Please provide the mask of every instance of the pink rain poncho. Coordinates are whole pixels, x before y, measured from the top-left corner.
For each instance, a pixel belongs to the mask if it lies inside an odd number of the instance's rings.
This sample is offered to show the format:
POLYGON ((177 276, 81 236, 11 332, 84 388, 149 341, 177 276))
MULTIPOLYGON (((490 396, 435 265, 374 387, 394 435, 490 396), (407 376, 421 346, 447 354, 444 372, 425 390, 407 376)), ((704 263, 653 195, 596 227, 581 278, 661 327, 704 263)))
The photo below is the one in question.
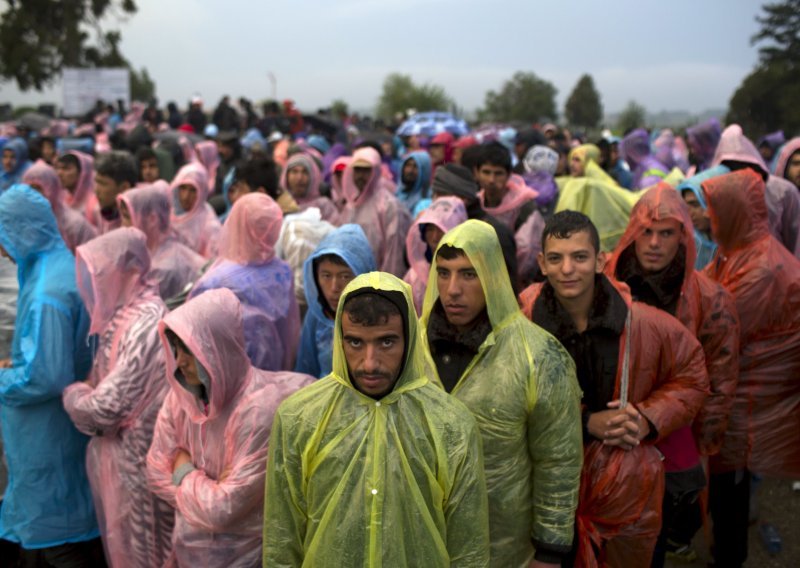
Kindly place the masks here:
POLYGON ((92 438, 87 451, 87 469, 108 562, 112 567, 137 567, 148 568, 161 565, 169 552, 173 515, 172 507, 152 493, 146 479, 146 457, 152 438, 155 421, 168 389, 164 376, 164 355, 158 339, 157 324, 167 311, 154 286, 146 277, 150 267, 145 235, 136 228, 121 228, 79 247, 77 251, 77 278, 79 291, 91 318, 90 334, 99 335, 99 343, 89 381, 71 384, 63 393, 64 407, 78 429, 92 438))
POLYGON ((220 159, 217 147, 216 142, 207 140, 195 144, 195 148, 197 160, 205 167, 208 173, 209 185, 209 194, 213 194, 219 188, 215 188, 216 174, 220 164, 220 159))
POLYGON ((39 160, 26 171, 22 178, 22 182, 31 186, 40 191, 50 203, 62 237, 69 250, 74 253, 77 246, 89 241, 97 236, 97 231, 82 214, 66 206, 63 200, 66 193, 62 187, 56 171, 43 160, 39 160))
MULTIPOLYGON (((745 135, 738 124, 731 124, 723 132, 711 165, 712 167, 721 164, 730 166, 738 164, 750 165, 763 174, 766 180, 765 197, 768 215, 769 229, 773 236, 798 258, 800 258, 800 193, 792 183, 781 177, 771 175, 757 148, 745 135)), ((739 169, 733 166, 732 170, 739 169)))
POLYGON ((342 177, 337 176, 336 173, 341 170, 343 172, 353 159, 349 156, 343 156, 333 160, 331 167, 331 199, 340 214, 346 203, 346 200, 344 196, 344 192, 342 184, 342 177))
POLYGON ((197 253, 206 258, 216 257, 220 232, 222 226, 214 210, 207 202, 209 190, 208 174, 203 166, 198 163, 190 163, 181 168, 171 184, 173 210, 171 218, 172 226, 184 242, 197 253), (195 202, 191 210, 185 211, 181 208, 178 198, 179 187, 185 184, 193 186, 197 193, 195 202))
POLYGON ((94 159, 92 156, 79 151, 71 151, 66 153, 73 156, 80 162, 80 170, 79 177, 73 192, 66 191, 64 201, 66 205, 82 214, 91 222, 93 217, 93 212, 97 203, 97 199, 94 190, 94 159))
POLYGON ((322 180, 322 175, 314 159, 306 153, 297 153, 290 157, 282 171, 280 179, 280 186, 286 191, 290 191, 287 180, 289 170, 297 166, 301 166, 308 172, 309 182, 305 195, 300 196, 292 194, 301 211, 313 207, 319 208, 323 220, 328 221, 334 220, 337 216, 337 210, 332 201, 328 198, 320 194, 320 187, 322 180))
POLYGON ((405 262, 403 256, 405 238, 412 221, 409 212, 395 196, 394 191, 384 187, 385 180, 380 173, 381 162, 379 153, 372 148, 366 147, 356 151, 344 172, 342 180, 343 192, 346 203, 339 217, 339 224, 356 223, 362 227, 372 247, 379 271, 387 272, 399 276, 405 273, 405 262), (356 162, 366 162, 372 166, 372 175, 362 192, 354 183, 354 166, 356 162))
POLYGON ((432 256, 433 252, 427 243, 425 234, 427 225, 432 224, 444 233, 467 220, 467 215, 463 202, 458 197, 446 196, 434 200, 428 208, 423 211, 411 227, 406 237, 406 255, 411 267, 404 277, 404 281, 411 285, 413 298, 417 314, 420 315, 428 282, 432 256))
POLYGON ((242 333, 243 310, 235 295, 226 289, 205 292, 168 315, 158 326, 166 356, 169 391, 158 418, 152 445, 147 457, 147 477, 154 491, 176 508, 171 564, 185 567, 210 566, 230 568, 259 566, 261 560, 266 461, 275 409, 290 394, 314 381, 310 376, 287 372, 273 373, 255 369, 249 362, 242 333), (196 359, 206 401, 192 392, 177 367, 173 351, 165 335, 167 328, 179 337, 196 359), (176 486, 173 482, 174 461, 179 451, 188 453, 194 468, 176 486))
POLYGON ((733 295, 739 315, 741 334, 739 364, 739 380, 728 425, 720 453, 711 460, 711 471, 720 473, 744 468, 763 475, 800 478, 800 264, 768 231, 763 179, 756 173, 746 170, 715 177, 703 182, 701 187, 706 197, 712 230, 719 247, 717 254, 704 271, 733 295))
POLYGON ((253 365, 260 369, 274 371, 292 369, 299 341, 301 322, 294 290, 293 273, 288 264, 275 256, 275 245, 279 236, 283 218, 280 208, 272 198, 262 193, 250 193, 237 200, 222 230, 219 257, 193 288, 189 298, 195 297, 207 290, 225 288, 232 290, 242 303, 245 342, 247 353, 253 365))
POLYGON ((160 296, 165 300, 180 294, 188 284, 195 280, 206 260, 181 242, 170 226, 170 215, 171 209, 168 189, 164 189, 160 184, 154 184, 128 190, 116 198, 119 204, 124 203, 130 214, 132 225, 146 234, 147 246, 151 259, 151 266, 149 277, 157 283, 160 296))
MULTIPOLYGON (((773 173, 777 176, 789 179, 787 176, 787 167, 791 158, 796 152, 800 152, 800 137, 795 137, 787 142, 781 149, 776 159, 773 173)), ((796 184, 800 191, 800 184, 795 180, 790 179, 789 182, 796 184)))

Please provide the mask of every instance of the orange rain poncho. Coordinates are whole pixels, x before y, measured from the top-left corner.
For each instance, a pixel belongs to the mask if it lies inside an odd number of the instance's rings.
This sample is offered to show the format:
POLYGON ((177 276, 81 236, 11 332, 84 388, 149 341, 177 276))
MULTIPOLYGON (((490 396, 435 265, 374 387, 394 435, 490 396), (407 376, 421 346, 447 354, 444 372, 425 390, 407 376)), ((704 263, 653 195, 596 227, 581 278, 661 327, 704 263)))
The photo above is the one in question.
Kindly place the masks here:
MULTIPOLYGON (((676 190, 662 181, 643 195, 633 208, 628 226, 606 267, 606 275, 620 280, 620 256, 655 222, 671 218, 682 224, 681 243, 685 248, 685 266, 681 292, 674 316, 700 340, 704 352, 711 391, 693 425, 697 447, 701 454, 710 455, 718 452, 726 429, 738 376, 739 331, 738 318, 732 297, 718 284, 702 273, 694 270, 696 254, 692 225, 687 206, 676 190)), ((680 456, 670 456, 669 442, 660 448, 667 458, 666 469, 671 472, 671 466, 682 470, 680 456), (670 458, 679 462, 670 464, 670 458)), ((688 426, 685 431, 676 433, 672 438, 673 442, 687 441, 688 426)))
POLYGON ((800 471, 800 262, 770 234, 763 178, 748 169, 717 177, 703 183, 713 233, 719 246, 718 253, 705 270, 710 277, 724 286, 734 297, 741 324, 740 375, 728 427, 719 456, 711 461, 712 471, 722 472, 745 468, 760 474, 798 478, 800 471))
MULTIPOLYGON (((577 566, 604 566, 649 567, 656 540, 661 528, 661 510, 664 491, 664 468, 655 444, 664 440, 673 432, 689 424, 702 406, 708 390, 708 382, 701 345, 677 320, 650 306, 632 301, 626 285, 614 283, 628 306, 630 319, 621 335, 614 398, 619 400, 622 395, 639 410, 656 429, 657 436, 628 451, 604 445, 601 440, 584 440, 584 463, 576 522, 579 540, 577 566), (623 388, 625 367, 629 368, 627 394, 623 388)), ((526 289, 520 296, 523 313, 530 318, 543 287, 550 284, 537 283, 526 289)))

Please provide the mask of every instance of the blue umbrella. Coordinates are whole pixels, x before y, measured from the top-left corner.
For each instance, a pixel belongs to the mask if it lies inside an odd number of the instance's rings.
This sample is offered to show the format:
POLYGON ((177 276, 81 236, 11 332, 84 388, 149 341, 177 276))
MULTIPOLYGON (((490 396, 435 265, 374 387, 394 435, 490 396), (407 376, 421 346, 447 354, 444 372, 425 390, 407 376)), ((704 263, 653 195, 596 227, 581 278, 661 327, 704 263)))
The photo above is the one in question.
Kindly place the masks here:
POLYGON ((420 135, 430 137, 443 132, 448 132, 456 136, 462 136, 469 133, 469 128, 466 122, 462 119, 457 118, 450 113, 433 111, 420 113, 414 115, 401 124, 396 133, 401 136, 420 135))

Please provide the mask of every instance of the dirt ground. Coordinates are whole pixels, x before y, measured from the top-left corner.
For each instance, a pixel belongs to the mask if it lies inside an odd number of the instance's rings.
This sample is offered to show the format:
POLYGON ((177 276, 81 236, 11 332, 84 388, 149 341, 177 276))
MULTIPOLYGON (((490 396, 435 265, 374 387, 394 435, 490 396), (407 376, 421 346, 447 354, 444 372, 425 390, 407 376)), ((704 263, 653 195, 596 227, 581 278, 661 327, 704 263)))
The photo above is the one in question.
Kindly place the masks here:
MULTIPOLYGON (((750 527, 749 535, 747 568, 800 568, 800 491, 793 491, 791 482, 786 480, 764 479, 758 490, 758 522, 750 527), (764 521, 775 526, 782 537, 783 550, 775 556, 769 556, 762 544, 759 536, 758 525, 764 521)), ((705 567, 710 558, 702 529, 695 538, 694 546, 699 558, 691 564, 667 560, 667 566, 671 568, 694 567, 705 567)))

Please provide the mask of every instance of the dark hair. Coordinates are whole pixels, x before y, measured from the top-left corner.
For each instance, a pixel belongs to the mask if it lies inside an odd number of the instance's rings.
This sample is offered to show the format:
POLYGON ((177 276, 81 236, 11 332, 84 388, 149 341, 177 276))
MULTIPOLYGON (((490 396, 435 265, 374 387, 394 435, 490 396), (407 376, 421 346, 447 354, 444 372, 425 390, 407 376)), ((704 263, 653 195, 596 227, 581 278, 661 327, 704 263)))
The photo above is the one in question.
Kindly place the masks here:
POLYGON ((582 213, 570 210, 566 210, 555 214, 546 222, 541 241, 543 253, 548 236, 557 239, 568 239, 574 234, 580 232, 588 232, 591 243, 596 253, 600 251, 600 241, 597 229, 589 217, 582 213))
POLYGON ((374 140, 368 139, 369 140, 364 140, 357 144, 354 150, 362 148, 374 148, 379 154, 382 161, 385 158, 383 149, 380 143, 374 140))
POLYGON ((454 247, 448 244, 444 244, 438 249, 436 254, 437 258, 441 258, 445 260, 453 260, 459 257, 465 257, 467 256, 464 250, 460 248, 454 247))
POLYGON ((277 167, 274 161, 266 156, 258 155, 246 160, 236 167, 235 181, 244 181, 254 190, 263 187, 267 194, 274 199, 278 197, 279 181, 277 167))
POLYGON ((173 331, 169 328, 165 328, 165 336, 168 342, 173 349, 179 348, 183 351, 187 353, 191 353, 191 351, 186 345, 182 339, 173 331))
POLYGON ((481 158, 480 158, 484 148, 480 145, 473 145, 463 149, 461 156, 461 165, 469 169, 470 172, 477 168, 481 158))
POLYGON ((398 305, 386 298, 383 294, 375 292, 365 292, 354 295, 349 295, 346 300, 343 307, 343 312, 346 312, 354 323, 366 326, 375 326, 385 324, 392 316, 396 315, 402 318, 403 316, 398 305))
POLYGON ((318 257, 313 260, 313 266, 315 274, 319 266, 322 262, 327 261, 342 267, 350 268, 349 264, 340 256, 336 254, 332 253, 328 253, 318 257))
POLYGON ((127 181, 131 187, 135 186, 138 181, 139 173, 133 158, 130 153, 122 151, 112 151, 107 153, 99 155, 95 162, 95 170, 98 174, 106 176, 112 179, 115 183, 119 184, 127 181))
POLYGON ((479 168, 486 164, 501 167, 510 173, 512 168, 512 162, 509 150, 499 142, 491 142, 484 145, 480 154, 476 167, 479 168))
POLYGON ((142 147, 137 150, 136 155, 136 160, 138 164, 145 160, 157 159, 157 156, 153 148, 149 147, 142 147))
POLYGON ((81 172, 82 169, 80 160, 76 156, 72 154, 65 154, 58 157, 58 162, 66 166, 73 166, 77 168, 78 172, 81 172))

